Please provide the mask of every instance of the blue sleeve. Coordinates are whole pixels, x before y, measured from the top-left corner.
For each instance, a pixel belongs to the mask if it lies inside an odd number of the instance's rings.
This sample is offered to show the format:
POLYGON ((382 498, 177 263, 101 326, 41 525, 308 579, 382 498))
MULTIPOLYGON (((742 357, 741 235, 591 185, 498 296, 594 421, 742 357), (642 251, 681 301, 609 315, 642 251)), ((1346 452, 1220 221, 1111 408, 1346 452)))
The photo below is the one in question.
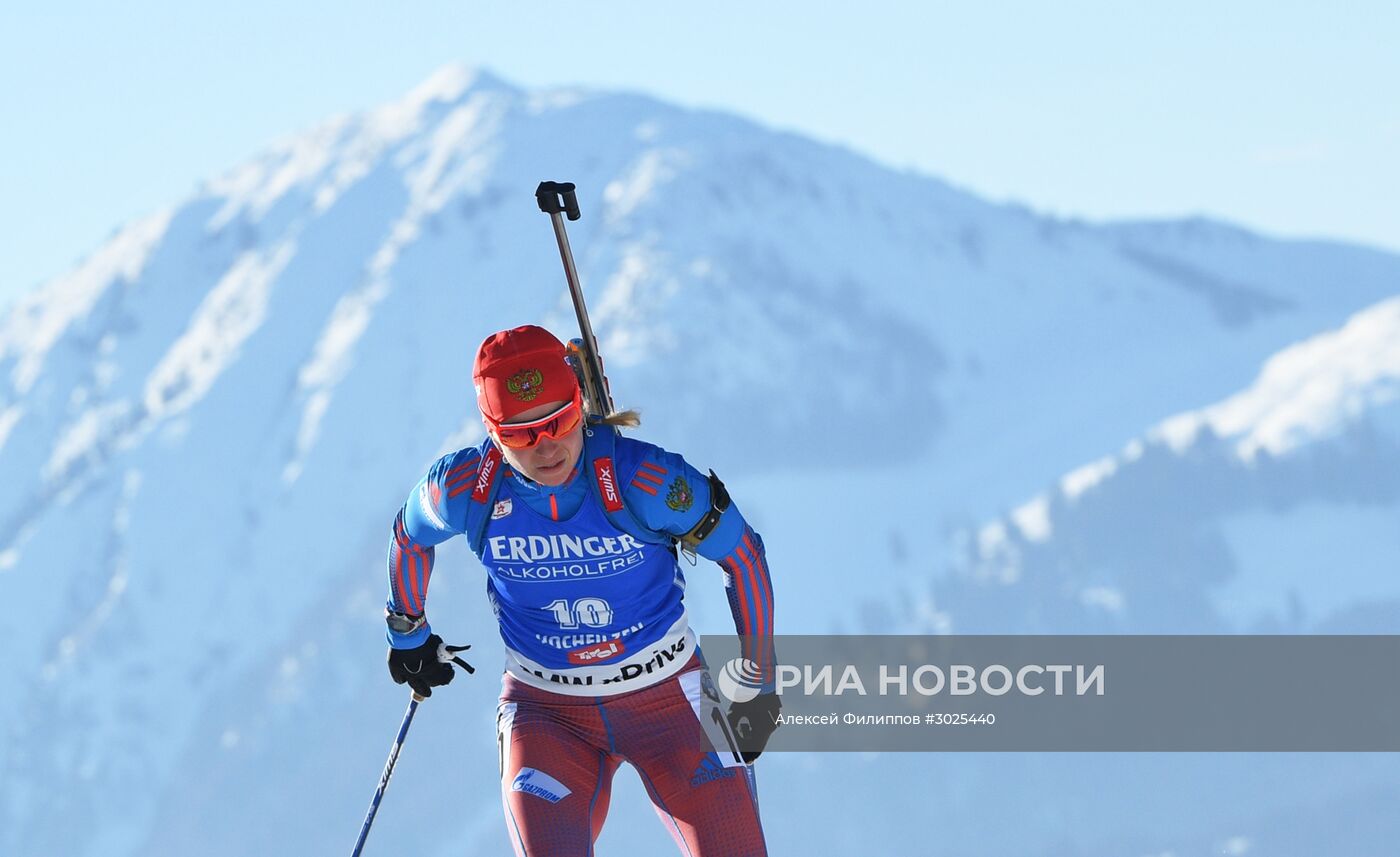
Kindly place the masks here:
MULTIPOLYGON (((738 635, 744 638, 741 644, 743 656, 757 663, 769 688, 775 680, 775 664, 772 641, 773 629, 773 591, 762 538, 747 523, 733 501, 714 530, 696 549, 699 554, 718 563, 725 572, 725 588, 738 635)), ((619 472, 625 475, 624 496, 629 509, 650 529, 679 536, 693 528, 710 507, 710 480, 679 455, 629 438, 618 438, 619 472)))
MULTIPOLYGON (((624 483, 624 496, 628 509, 650 530, 678 536, 690 531, 711 506, 709 478, 685 461, 680 455, 631 438, 619 438, 617 444, 620 474, 628 480, 624 483)), ((731 553, 739 542, 747 526, 736 504, 732 502, 716 527, 696 549, 700 555, 717 563, 731 553)))
MULTIPOLYGON (((434 546, 464 531, 467 508, 480 460, 478 449, 466 449, 448 455, 436 461, 425 477, 418 482, 394 520, 388 555, 389 596, 385 610, 416 616, 425 616, 428 585, 434 562, 434 546)), ((389 642, 395 648, 413 648, 425 642, 431 633, 431 628, 426 622, 409 635, 387 630, 389 642)))

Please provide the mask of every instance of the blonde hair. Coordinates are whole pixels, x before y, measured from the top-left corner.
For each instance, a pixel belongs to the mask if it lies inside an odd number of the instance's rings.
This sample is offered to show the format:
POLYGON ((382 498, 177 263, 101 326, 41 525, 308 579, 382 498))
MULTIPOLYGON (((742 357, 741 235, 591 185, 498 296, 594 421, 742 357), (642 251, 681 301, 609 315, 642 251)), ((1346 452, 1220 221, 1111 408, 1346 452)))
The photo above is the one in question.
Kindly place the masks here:
POLYGON ((640 412, 636 409, 629 408, 620 411, 616 411, 604 417, 599 421, 603 424, 617 427, 632 428, 640 426, 640 412))

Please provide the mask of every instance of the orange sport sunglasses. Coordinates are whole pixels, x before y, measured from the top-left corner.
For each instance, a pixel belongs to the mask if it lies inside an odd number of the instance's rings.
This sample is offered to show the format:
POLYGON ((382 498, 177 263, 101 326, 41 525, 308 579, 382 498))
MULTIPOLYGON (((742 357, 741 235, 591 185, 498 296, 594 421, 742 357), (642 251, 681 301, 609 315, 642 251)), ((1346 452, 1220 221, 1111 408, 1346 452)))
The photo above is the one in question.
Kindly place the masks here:
POLYGON ((572 400, 557 410, 538 419, 525 423, 500 423, 489 421, 495 438, 501 445, 514 449, 522 449, 536 446, 545 436, 558 441, 576 430, 583 421, 582 396, 576 389, 572 400))

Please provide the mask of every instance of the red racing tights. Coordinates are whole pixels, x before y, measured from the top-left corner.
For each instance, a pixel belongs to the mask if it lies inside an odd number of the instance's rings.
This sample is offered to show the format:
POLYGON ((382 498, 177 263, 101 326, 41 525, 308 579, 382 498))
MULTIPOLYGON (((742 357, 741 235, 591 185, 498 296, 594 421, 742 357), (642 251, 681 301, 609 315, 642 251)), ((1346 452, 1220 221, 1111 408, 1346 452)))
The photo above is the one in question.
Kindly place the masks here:
POLYGON ((700 719, 707 676, 699 657, 693 657, 683 672, 655 685, 615 696, 592 697, 568 696, 534 688, 506 674, 498 714, 498 741, 501 752, 502 789, 508 829, 517 857, 590 856, 607 814, 613 775, 624 760, 636 769, 660 818, 686 857, 763 857, 767 852, 759 819, 753 771, 729 757, 700 749, 708 745, 700 719))

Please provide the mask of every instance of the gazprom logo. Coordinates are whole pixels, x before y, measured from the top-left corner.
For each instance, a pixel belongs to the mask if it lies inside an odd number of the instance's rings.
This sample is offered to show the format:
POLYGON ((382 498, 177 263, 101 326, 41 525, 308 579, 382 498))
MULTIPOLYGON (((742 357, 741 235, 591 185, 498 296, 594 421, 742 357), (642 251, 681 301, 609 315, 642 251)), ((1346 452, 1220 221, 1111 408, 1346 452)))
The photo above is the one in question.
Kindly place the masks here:
POLYGON ((521 792, 539 797, 552 803, 556 803, 571 794, 571 790, 556 779, 546 773, 533 768, 526 767, 521 769, 511 785, 511 791, 521 792))

